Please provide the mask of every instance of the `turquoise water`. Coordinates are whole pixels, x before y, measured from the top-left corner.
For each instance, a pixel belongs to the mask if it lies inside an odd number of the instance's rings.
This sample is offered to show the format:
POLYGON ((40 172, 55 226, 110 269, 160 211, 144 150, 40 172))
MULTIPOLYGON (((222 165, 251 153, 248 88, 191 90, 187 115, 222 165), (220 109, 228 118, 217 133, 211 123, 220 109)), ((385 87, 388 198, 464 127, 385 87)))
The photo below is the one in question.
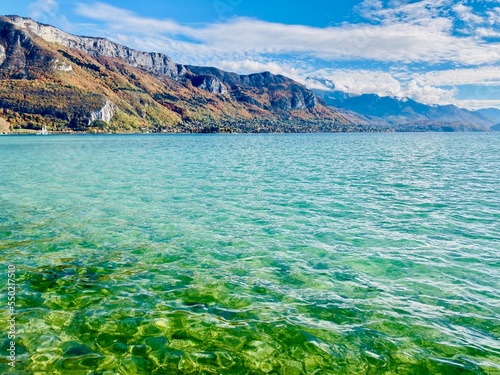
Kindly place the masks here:
POLYGON ((410 134, 367 134, 130 136, 0 136, 0 255, 2 299, 0 373, 9 373, 7 354, 7 266, 17 266, 17 374, 500 374, 500 134, 410 134))

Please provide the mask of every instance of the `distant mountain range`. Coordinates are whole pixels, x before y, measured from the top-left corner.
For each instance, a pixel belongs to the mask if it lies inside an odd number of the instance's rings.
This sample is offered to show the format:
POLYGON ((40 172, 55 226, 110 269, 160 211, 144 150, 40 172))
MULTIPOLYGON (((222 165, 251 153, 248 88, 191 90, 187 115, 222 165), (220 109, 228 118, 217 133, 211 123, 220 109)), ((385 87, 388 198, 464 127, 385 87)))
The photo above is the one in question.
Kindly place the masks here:
POLYGON ((314 90, 316 94, 330 106, 353 113, 359 118, 368 123, 393 127, 400 130, 447 130, 451 131, 460 130, 480 130, 487 129, 494 130, 493 127, 500 122, 500 110, 493 108, 482 109, 474 111, 465 109, 452 105, 426 105, 407 98, 402 99, 390 97, 382 97, 374 94, 352 95, 337 91, 330 91, 314 90))
POLYGON ((0 16, 0 133, 26 129, 36 130, 46 126, 49 130, 99 132, 129 131, 204 132, 278 132, 433 130, 440 131, 485 130, 500 122, 500 111, 491 109, 472 112, 452 106, 428 106, 413 101, 379 97, 375 95, 351 96, 333 91, 313 91, 287 77, 266 72, 247 75, 241 75, 214 68, 177 64, 164 54, 141 52, 101 38, 75 36, 48 25, 18 16, 0 16))
POLYGON ((476 111, 473 111, 473 113, 476 113, 480 114, 490 122, 496 124, 490 127, 490 129, 491 129, 496 126, 500 126, 500 110, 495 108, 483 108, 485 109, 480 109, 476 111))

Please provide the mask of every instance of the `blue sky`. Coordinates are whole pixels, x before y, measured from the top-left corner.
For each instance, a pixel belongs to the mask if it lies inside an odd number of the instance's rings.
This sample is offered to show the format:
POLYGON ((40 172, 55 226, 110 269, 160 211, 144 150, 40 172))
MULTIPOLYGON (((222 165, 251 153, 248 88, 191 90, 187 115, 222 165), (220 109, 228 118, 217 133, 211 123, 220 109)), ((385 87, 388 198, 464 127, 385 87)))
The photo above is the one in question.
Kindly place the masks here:
POLYGON ((16 14, 54 25, 71 33, 106 37, 112 40, 141 50, 164 52, 179 63, 216 66, 226 70, 248 73, 266 70, 286 75, 314 88, 326 88, 334 86, 340 90, 356 94, 369 93, 411 98, 429 104, 456 104, 466 108, 500 107, 500 0, 388 0, 322 1, 205 0, 155 1, 108 0, 102 1, 43 0, 19 0, 0 4, 0 14, 16 14))

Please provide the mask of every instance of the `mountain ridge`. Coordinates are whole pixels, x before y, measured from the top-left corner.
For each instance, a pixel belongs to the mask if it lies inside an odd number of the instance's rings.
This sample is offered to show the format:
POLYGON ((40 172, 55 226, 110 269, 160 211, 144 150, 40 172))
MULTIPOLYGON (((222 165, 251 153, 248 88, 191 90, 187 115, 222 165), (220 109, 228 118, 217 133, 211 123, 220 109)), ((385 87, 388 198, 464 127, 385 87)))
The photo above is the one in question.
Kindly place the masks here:
POLYGON ((151 69, 151 71, 168 75, 175 77, 179 75, 176 72, 178 68, 171 58, 164 54, 152 52, 144 52, 121 45, 102 37, 79 36, 68 33, 51 25, 40 23, 28 18, 12 15, 1 17, 20 29, 28 30, 44 40, 48 42, 61 44, 71 49, 76 49, 82 52, 99 57, 103 56, 126 59, 134 67, 140 67, 144 69, 151 69))
POLYGON ((500 110, 493 109, 472 111, 452 105, 429 105, 418 102, 410 98, 398 98, 373 94, 352 95, 338 91, 312 90, 330 106, 354 112, 360 118, 370 123, 397 128, 406 128, 416 130, 422 130, 427 126, 430 130, 447 125, 455 127, 459 130, 485 130, 497 123, 495 114, 500 116, 500 110))
POLYGON ((352 129, 363 130, 355 116, 347 116, 321 103, 309 89, 289 78, 267 72, 247 75, 240 75, 215 68, 176 64, 169 56, 155 52, 143 52, 100 38, 75 36, 48 25, 18 16, 1 16, 0 22, 0 115, 14 128, 39 128, 45 125, 57 130, 100 131, 170 131, 177 132, 234 131, 341 131, 352 129), (92 113, 107 113, 96 117, 92 113))

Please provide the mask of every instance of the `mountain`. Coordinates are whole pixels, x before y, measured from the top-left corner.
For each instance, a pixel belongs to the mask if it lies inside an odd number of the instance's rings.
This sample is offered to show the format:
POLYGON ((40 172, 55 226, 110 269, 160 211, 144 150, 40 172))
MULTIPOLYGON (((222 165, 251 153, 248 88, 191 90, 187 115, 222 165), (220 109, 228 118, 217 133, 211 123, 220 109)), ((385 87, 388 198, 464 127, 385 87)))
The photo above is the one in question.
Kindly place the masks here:
POLYGON ((497 110, 485 111, 486 110, 471 111, 452 105, 426 105, 407 98, 400 99, 391 97, 382 97, 375 94, 351 95, 338 91, 330 91, 314 90, 316 94, 329 105, 335 108, 340 108, 372 125, 393 127, 397 130, 421 131, 425 130, 438 131, 484 131, 497 122, 493 117, 497 110))
MULTIPOLYGON (((425 130, 446 131, 484 130, 500 122, 500 111, 495 109, 469 111, 453 106, 428 106, 409 99, 398 99, 367 94, 355 96, 336 91, 313 91, 287 77, 266 72, 247 75, 240 75, 215 68, 178 64, 164 54, 138 51, 102 38, 75 36, 51 26, 18 16, 0 16, 0 133, 25 129, 39 129, 45 125, 49 130, 100 132, 126 131, 203 132, 277 132, 425 130)), ((333 82, 314 78, 308 82, 334 87, 333 82)))
POLYGON ((479 114, 485 118, 489 121, 494 124, 496 124, 500 123, 500 109, 492 108, 483 108, 485 109, 481 109, 474 111, 479 114))
POLYGON ((332 131, 363 130, 362 121, 352 115, 327 106, 304 86, 286 77, 267 72, 247 75, 240 75, 213 68, 177 64, 165 54, 143 52, 120 45, 103 38, 75 36, 48 25, 18 16, 0 16, 0 129, 38 129, 45 125, 51 130, 96 131, 164 131, 173 132, 258 131, 332 131))
POLYGON ((491 128, 490 126, 490 130, 495 131, 500 131, 500 123, 499 123, 495 125, 494 124, 491 128))

